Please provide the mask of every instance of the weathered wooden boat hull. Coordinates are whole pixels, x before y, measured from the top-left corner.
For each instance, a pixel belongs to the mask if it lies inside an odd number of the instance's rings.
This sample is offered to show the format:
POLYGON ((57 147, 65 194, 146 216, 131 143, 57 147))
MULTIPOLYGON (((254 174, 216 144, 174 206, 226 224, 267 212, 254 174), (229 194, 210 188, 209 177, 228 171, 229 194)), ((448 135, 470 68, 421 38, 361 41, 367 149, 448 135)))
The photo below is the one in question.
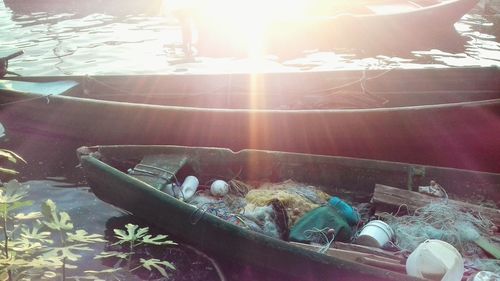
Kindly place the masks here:
MULTIPOLYGON (((147 184, 112 167, 112 163, 119 163, 124 160, 137 163, 146 155, 157 154, 187 156, 187 166, 196 174, 208 177, 215 175, 228 175, 239 172, 240 179, 245 180, 265 179, 276 181, 291 179, 313 185, 325 187, 327 192, 332 195, 339 194, 344 197, 362 201, 369 199, 376 183, 414 189, 419 185, 435 180, 445 187, 451 198, 488 198, 496 203, 500 202, 500 175, 495 174, 381 161, 336 157, 248 150, 235 153, 225 149, 176 147, 172 146, 100 146, 102 147, 80 148, 78 152, 88 182, 97 197, 152 223, 181 238, 196 247, 216 255, 275 270, 310 280, 414 280, 407 276, 346 260, 341 257, 333 257, 302 249, 288 243, 243 229, 208 214, 200 217, 194 224, 192 219, 196 208, 171 197, 159 191, 147 184)), ((128 169, 124 165, 120 169, 128 169)))
MULTIPOLYGON (((356 99, 362 96, 370 99, 370 95, 359 90, 359 72, 287 74, 262 76, 260 92, 253 94, 250 85, 251 75, 190 76, 110 77, 96 82, 81 80, 80 85, 73 93, 46 97, 29 94, 2 92, 1 99, 0 119, 8 129, 77 139, 83 143, 116 144, 166 144, 226 147, 235 151, 250 148, 379 159, 499 172, 500 142, 500 81, 497 68, 478 71, 452 70, 418 70, 389 73, 377 79, 367 80, 364 86, 379 98, 389 100, 389 104, 381 105, 372 99, 365 107, 382 106, 378 108, 346 109, 302 109, 278 110, 279 102, 296 101, 312 106, 319 101, 335 108, 337 94, 328 90, 347 83, 352 83, 351 90, 356 99), (101 100, 110 97, 131 102, 121 102, 101 100), (159 102, 163 97, 168 105, 146 104, 159 102), (325 91, 310 98, 308 94, 319 90, 325 91), (127 90, 130 94, 124 95, 116 87, 127 90), (261 109, 250 109, 254 101, 261 109), (88 85, 85 92, 82 85, 88 85)), ((42 78, 32 78, 33 81, 50 81, 42 78)))

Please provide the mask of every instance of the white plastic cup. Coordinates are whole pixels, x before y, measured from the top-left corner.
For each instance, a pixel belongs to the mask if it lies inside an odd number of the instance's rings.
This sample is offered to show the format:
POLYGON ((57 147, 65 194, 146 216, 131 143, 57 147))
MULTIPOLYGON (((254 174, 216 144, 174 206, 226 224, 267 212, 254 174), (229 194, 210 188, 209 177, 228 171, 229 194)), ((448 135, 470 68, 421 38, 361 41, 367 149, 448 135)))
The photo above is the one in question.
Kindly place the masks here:
POLYGON ((373 247, 380 248, 385 244, 390 241, 391 241, 394 235, 394 232, 390 226, 386 223, 380 220, 373 220, 364 226, 356 240, 356 243, 362 245, 373 247))
POLYGON ((195 193, 199 185, 199 180, 194 176, 187 176, 181 186, 182 195, 181 193, 180 195, 180 199, 187 200, 189 200, 195 193))

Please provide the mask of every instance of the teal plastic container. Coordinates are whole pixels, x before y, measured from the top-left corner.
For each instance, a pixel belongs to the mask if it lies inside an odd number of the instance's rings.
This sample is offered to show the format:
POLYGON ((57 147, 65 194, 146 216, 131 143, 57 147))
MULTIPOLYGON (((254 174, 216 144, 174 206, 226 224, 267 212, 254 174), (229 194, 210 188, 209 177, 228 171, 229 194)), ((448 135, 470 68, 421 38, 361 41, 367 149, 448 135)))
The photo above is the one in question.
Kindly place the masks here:
POLYGON ((360 215, 359 214, 354 208, 344 201, 339 198, 335 196, 331 198, 330 197, 329 203, 330 205, 339 211, 339 212, 344 218, 349 225, 354 226, 352 225, 357 225, 360 219, 360 215))

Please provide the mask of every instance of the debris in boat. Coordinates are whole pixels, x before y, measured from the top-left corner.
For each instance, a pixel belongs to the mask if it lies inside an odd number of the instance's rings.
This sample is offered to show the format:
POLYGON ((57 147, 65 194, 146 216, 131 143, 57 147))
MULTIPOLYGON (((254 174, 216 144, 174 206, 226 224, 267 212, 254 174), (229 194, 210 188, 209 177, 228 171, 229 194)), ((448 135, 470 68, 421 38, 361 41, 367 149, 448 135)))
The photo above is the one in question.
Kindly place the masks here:
POLYGON ((358 244, 377 248, 381 248, 387 243, 391 241, 394 236, 394 232, 388 224, 383 221, 379 220, 372 220, 364 226, 355 241, 358 244))
MULTIPOLYGON (((351 227, 352 226, 357 224, 357 220, 350 220, 354 224, 350 224, 343 213, 338 208, 338 200, 329 200, 328 204, 316 208, 302 216, 290 230, 290 240, 293 241, 305 243, 318 243, 323 245, 327 245, 331 244, 333 240, 342 241, 342 242, 351 241, 353 234, 351 227), (334 233, 334 238, 329 236, 334 233), (335 205, 331 205, 333 201, 335 205)), ((348 206, 354 214, 348 213, 348 217, 360 217, 357 213, 352 207, 348 206)))
POLYGON ((229 186, 229 193, 233 194, 238 196, 245 197, 248 192, 248 191, 252 189, 252 186, 242 181, 235 179, 233 179, 228 182, 229 186))
POLYGON ((178 170, 186 164, 188 158, 184 155, 169 155, 162 154, 158 155, 148 155, 143 158, 141 162, 134 167, 128 170, 128 173, 138 179, 147 183, 160 190, 164 189, 166 185, 174 183, 180 185, 175 175, 178 170))
POLYGON ((350 225, 357 225, 360 219, 360 216, 358 212, 351 206, 344 201, 339 198, 335 196, 331 198, 330 197, 329 204, 338 210, 350 225))
POLYGON ((352 244, 346 244, 336 241, 335 244, 335 248, 327 248, 317 245, 294 242, 290 242, 290 244, 295 245, 301 248, 323 253, 330 256, 336 257, 340 257, 356 262, 374 266, 398 272, 406 273, 406 269, 405 265, 406 259, 394 255, 389 252, 380 252, 380 249, 375 249, 376 251, 369 250, 368 252, 359 251, 359 249, 349 247, 347 250, 344 246, 352 244), (344 245, 342 249, 336 247, 340 245, 344 245))
POLYGON ((500 281, 500 275, 492 272, 486 271, 480 271, 473 275, 468 278, 467 281, 500 281))
POLYGON ((499 259, 500 259, 500 247, 496 245, 497 244, 491 242, 487 239, 484 237, 480 236, 479 238, 474 241, 477 245, 494 257, 494 258, 499 259))
POLYGON ((178 198, 185 201, 190 199, 195 193, 199 185, 199 181, 197 177, 193 176, 189 175, 191 176, 187 176, 181 186, 181 191, 182 197, 178 198))
POLYGON ((288 181, 286 185, 280 183, 276 185, 265 184, 258 188, 250 190, 245 197, 248 202, 260 206, 264 206, 269 205, 272 200, 279 200, 285 208, 290 221, 290 226, 294 225, 300 217, 304 216, 308 212, 322 205, 327 203, 331 196, 314 187, 302 184, 301 186, 294 183, 293 185, 289 184, 292 181, 288 181), (284 187, 286 186, 292 186, 290 187, 284 187))
POLYGON ((475 216, 468 212, 464 212, 455 206, 441 202, 429 204, 416 210, 413 215, 395 216, 389 215, 385 216, 386 222, 394 229, 395 235, 395 244, 402 249, 413 251, 421 243, 428 239, 437 239, 445 241, 449 243, 459 250, 462 254, 468 256, 476 254, 480 251, 474 241, 478 239, 482 236, 488 236, 488 232, 492 224, 492 222, 484 218, 475 216))
POLYGON ((259 232, 264 233, 277 238, 281 238, 284 231, 279 229, 276 220, 276 214, 274 210, 272 205, 264 206, 256 206, 252 204, 247 204, 242 215, 248 220, 245 220, 246 225, 248 226, 253 230, 259 232), (249 224, 248 219, 255 224, 249 224))
POLYGON ((402 211, 407 210, 408 212, 412 212, 431 203, 444 202, 456 209, 463 210, 478 217, 481 217, 490 220, 495 225, 500 225, 500 210, 496 208, 491 208, 449 199, 438 198, 417 192, 402 189, 379 184, 376 184, 373 196, 372 201, 376 208, 378 213, 383 212, 390 212, 399 209, 402 211), (406 208, 401 208, 402 205, 406 208))
POLYGON ((210 189, 210 191, 212 195, 218 197, 222 197, 229 193, 229 187, 228 183, 222 180, 216 180, 211 184, 210 189))
POLYGON ((189 176, 185 178, 184 182, 180 185, 176 183, 171 183, 167 184, 160 188, 160 190, 178 199, 185 201, 189 200, 195 193, 199 185, 199 183, 198 179, 194 176, 189 176))
POLYGON ((407 260, 406 265, 407 274, 414 277, 445 281, 460 281, 464 273, 464 262, 460 253, 450 244, 440 240, 433 240, 429 239, 420 244, 410 255, 407 260))
POLYGON ((444 199, 405 190, 396 190, 392 187, 377 185, 372 199, 377 209, 377 214, 381 217, 394 229, 395 235, 394 244, 401 249, 410 252, 415 251, 419 244, 428 239, 437 239, 449 243, 462 255, 465 262, 465 277, 482 270, 491 271, 495 273, 500 273, 500 247, 495 239, 499 233, 496 224, 499 220, 499 210, 448 199, 444 190, 444 199), (398 208, 394 215, 380 211, 391 209, 398 208), (497 260, 489 259, 494 256, 497 260))
POLYGON ((446 192, 444 188, 436 182, 433 180, 431 180, 429 186, 419 186, 418 189, 419 192, 422 193, 441 198, 448 197, 446 192))

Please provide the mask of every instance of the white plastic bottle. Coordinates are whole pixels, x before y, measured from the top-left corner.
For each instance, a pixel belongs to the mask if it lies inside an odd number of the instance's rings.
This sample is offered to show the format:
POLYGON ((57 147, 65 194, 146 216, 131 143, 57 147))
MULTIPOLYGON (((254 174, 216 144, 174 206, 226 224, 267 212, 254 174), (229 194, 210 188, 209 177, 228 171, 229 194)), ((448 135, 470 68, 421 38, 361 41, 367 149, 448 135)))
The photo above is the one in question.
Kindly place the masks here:
POLYGON ((199 180, 194 176, 187 176, 181 186, 182 195, 181 193, 180 195, 180 199, 187 200, 189 200, 195 193, 196 192, 199 185, 199 180))

